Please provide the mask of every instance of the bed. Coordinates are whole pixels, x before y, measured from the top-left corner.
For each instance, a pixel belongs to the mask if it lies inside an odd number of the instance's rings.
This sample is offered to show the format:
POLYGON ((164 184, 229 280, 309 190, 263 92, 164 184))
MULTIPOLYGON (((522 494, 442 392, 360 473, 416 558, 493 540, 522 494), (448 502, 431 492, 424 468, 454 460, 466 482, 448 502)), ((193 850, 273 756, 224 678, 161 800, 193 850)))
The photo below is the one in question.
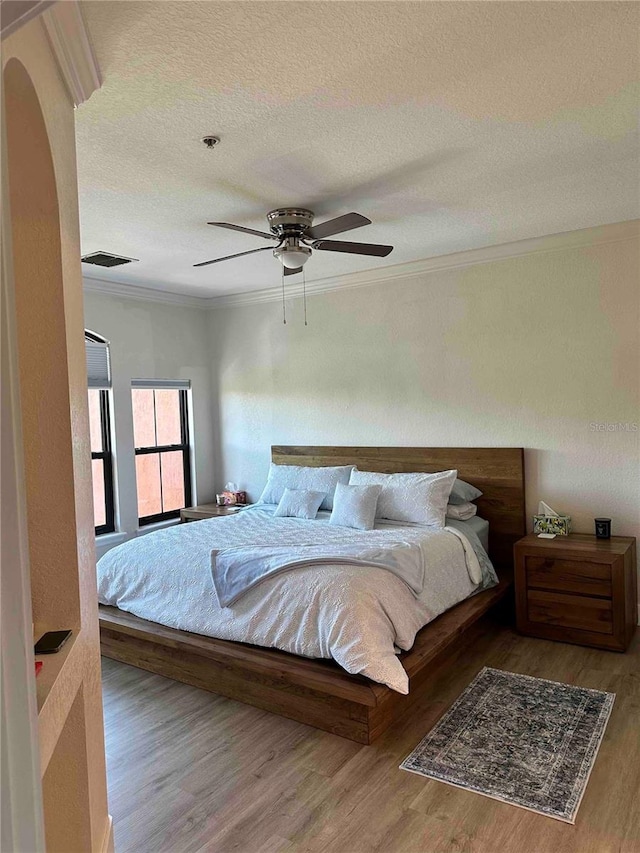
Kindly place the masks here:
MULTIPOLYGON (((202 591, 189 604, 175 624, 191 627, 190 632, 149 620, 158 618, 156 611, 137 608, 148 620, 113 607, 100 606, 102 651, 106 656, 261 707, 366 744, 377 738, 415 699, 421 685, 450 652, 459 647, 472 625, 508 593, 511 583, 511 545, 524 533, 524 473, 522 449, 272 447, 272 459, 275 464, 322 466, 354 464, 360 469, 388 473, 421 471, 429 473, 456 467, 460 477, 481 489, 484 495, 478 500, 479 514, 489 522, 489 551, 501 581, 490 589, 467 598, 463 591, 464 601, 440 615, 419 632, 414 643, 412 633, 399 658, 380 653, 376 666, 351 668, 361 675, 349 674, 332 661, 303 657, 283 651, 219 638, 235 635, 216 625, 216 638, 202 635, 208 630, 200 622, 187 620, 202 591), (399 671, 408 686, 408 693, 399 682, 399 671)), ((221 524, 217 519, 183 527, 199 528, 200 538, 207 539, 205 525, 221 524)), ((291 595, 290 579, 278 593, 282 601, 291 595)), ((135 610, 135 595, 123 598, 125 608, 135 610)), ((362 598, 362 579, 356 577, 356 594, 362 598)), ((273 645, 268 633, 256 642, 273 645)), ((267 622, 268 611, 252 618, 267 622)), ((306 647, 302 654, 321 654, 306 647)), ((349 664, 331 652, 348 669, 349 664)), ((173 533, 173 542, 181 538, 173 533)))

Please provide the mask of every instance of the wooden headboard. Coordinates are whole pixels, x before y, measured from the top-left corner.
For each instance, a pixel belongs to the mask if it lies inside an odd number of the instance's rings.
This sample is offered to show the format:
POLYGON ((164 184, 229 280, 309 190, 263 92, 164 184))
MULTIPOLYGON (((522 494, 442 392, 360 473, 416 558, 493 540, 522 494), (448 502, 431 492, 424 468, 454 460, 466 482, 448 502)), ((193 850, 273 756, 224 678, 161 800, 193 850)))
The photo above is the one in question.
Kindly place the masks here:
POLYGON ((483 496, 477 500, 478 514, 489 522, 489 554, 497 568, 513 566, 513 543, 526 534, 525 507, 524 454, 523 448, 364 447, 272 446, 272 461, 276 464, 315 466, 331 466, 355 464, 360 470, 386 473, 413 472, 431 473, 456 468, 459 477, 475 486, 483 492, 483 496))

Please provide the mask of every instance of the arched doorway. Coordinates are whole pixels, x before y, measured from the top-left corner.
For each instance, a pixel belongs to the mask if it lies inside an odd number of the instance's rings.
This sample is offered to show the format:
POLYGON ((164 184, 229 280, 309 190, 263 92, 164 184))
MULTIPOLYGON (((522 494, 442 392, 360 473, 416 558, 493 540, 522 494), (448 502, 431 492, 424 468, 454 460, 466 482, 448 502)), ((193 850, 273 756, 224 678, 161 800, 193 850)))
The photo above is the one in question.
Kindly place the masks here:
POLYGON ((26 69, 17 59, 10 59, 4 70, 4 82, 14 287, 27 504, 32 597, 34 621, 49 624, 53 618, 71 627, 79 625, 79 594, 69 596, 70 575, 69 566, 77 563, 71 421, 69 398, 60 224, 56 180, 47 131, 37 95, 26 69), (55 596, 56 577, 65 584, 65 595, 55 596), (55 511, 51 495, 55 493, 55 511))
MULTIPOLYGON (((37 682, 40 760, 47 850, 92 849, 85 715, 85 702, 73 455, 74 449, 67 357, 67 330, 59 204, 55 170, 47 129, 38 96, 27 70, 18 59, 8 59, 3 71, 5 151, 3 161, 3 214, 10 213, 10 229, 5 221, 3 235, 11 249, 11 269, 3 269, 3 309, 5 292, 12 294, 11 317, 5 318, 15 331, 17 369, 10 378, 19 386, 19 418, 21 435, 32 616, 37 634, 64 627, 74 631, 64 657, 44 668, 37 682)), ((8 570, 23 570, 18 562, 8 570)))

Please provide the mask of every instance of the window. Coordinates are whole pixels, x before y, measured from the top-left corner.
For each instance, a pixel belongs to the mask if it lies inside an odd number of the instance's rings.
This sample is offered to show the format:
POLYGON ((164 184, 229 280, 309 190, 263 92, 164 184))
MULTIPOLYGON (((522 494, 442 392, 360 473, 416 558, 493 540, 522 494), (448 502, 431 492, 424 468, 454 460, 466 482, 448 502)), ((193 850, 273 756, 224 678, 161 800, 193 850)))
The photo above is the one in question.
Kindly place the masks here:
POLYGON ((188 411, 188 382, 152 380, 133 380, 132 385, 132 400, 139 523, 141 526, 159 521, 178 517, 180 509, 191 505, 191 474, 188 411))
POLYGON ((92 466, 95 535, 113 532, 115 527, 113 468, 113 458, 111 442, 110 407, 110 392, 111 380, 109 350, 108 342, 93 332, 85 331, 85 343, 87 359, 88 393, 92 466))

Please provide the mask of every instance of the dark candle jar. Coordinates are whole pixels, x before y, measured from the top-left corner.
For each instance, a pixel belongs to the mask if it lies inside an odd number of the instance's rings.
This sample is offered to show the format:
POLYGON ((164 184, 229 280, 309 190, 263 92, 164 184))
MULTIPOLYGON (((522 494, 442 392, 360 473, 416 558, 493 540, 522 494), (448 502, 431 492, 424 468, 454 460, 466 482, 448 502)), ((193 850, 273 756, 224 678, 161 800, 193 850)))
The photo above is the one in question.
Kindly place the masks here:
POLYGON ((610 539, 611 535, 611 518, 594 518, 595 526, 595 534, 598 539, 610 539))

